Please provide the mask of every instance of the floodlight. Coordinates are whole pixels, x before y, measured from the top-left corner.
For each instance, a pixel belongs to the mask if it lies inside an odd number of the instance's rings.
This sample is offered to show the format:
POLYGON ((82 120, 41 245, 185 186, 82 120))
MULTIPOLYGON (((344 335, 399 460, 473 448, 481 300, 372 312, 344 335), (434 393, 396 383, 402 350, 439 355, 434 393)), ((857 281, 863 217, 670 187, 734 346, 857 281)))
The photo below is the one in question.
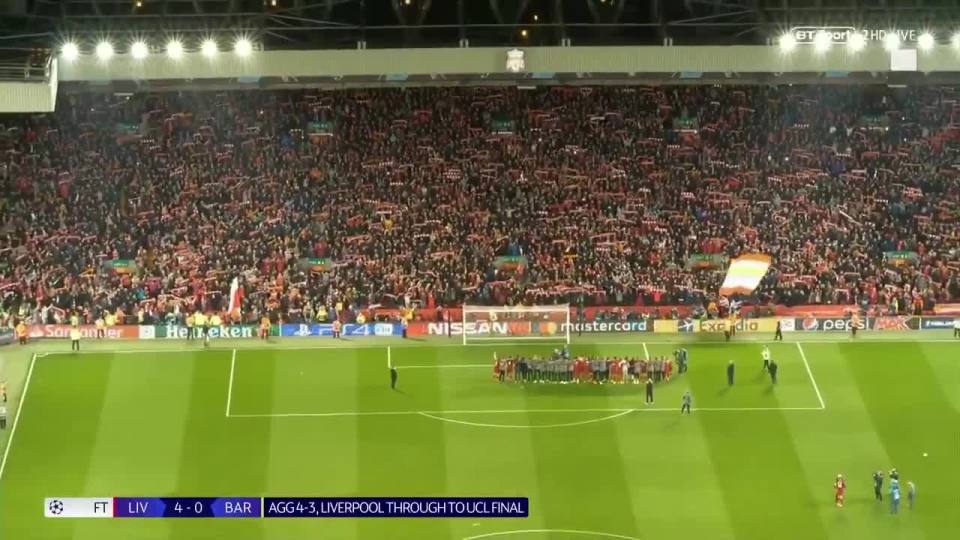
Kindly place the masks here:
POLYGON ((96 45, 95 52, 98 58, 102 60, 106 60, 113 56, 114 51, 113 46, 109 41, 103 41, 96 45))
POLYGON ((65 60, 70 61, 74 60, 78 57, 80 52, 78 47, 76 43, 70 42, 66 42, 61 48, 61 55, 65 60))
POLYGON ((175 59, 179 59, 183 54, 183 46, 181 42, 177 39, 173 39, 168 42, 166 46, 166 51, 169 58, 175 59))
POLYGON ((148 47, 146 43, 142 41, 136 41, 131 45, 130 50, 130 54, 133 58, 138 59, 142 59, 147 57, 149 53, 148 47))
POLYGON ((252 44, 249 39, 245 38, 240 38, 235 41, 234 47, 234 52, 239 56, 244 57, 249 56, 252 52, 253 48, 252 44))
POLYGON ((935 39, 933 35, 929 32, 924 32, 918 37, 917 44, 919 48, 924 51, 928 51, 932 49, 935 43, 935 39))
POLYGON ((960 49, 960 32, 957 32, 952 36, 951 41, 952 46, 956 49, 960 49))
POLYGON ((814 47, 817 52, 821 53, 825 52, 831 48, 832 42, 832 35, 826 31, 822 30, 817 32, 814 38, 814 47))
POLYGON ((784 52, 788 52, 792 51, 795 47, 797 43, 795 38, 792 34, 788 32, 780 36, 779 41, 778 39, 780 49, 784 52))
POLYGON ((850 33, 847 40, 847 46, 850 51, 854 52, 858 52, 864 49, 866 45, 866 39, 864 35, 860 32, 855 32, 850 33))
POLYGON ((898 50, 900 46, 900 39, 896 31, 888 31, 883 39, 884 47, 888 52, 890 52, 898 50))
POLYGON ((201 53, 206 57, 211 57, 215 56, 218 52, 218 46, 215 40, 211 39, 207 39, 202 42, 201 47, 201 53))

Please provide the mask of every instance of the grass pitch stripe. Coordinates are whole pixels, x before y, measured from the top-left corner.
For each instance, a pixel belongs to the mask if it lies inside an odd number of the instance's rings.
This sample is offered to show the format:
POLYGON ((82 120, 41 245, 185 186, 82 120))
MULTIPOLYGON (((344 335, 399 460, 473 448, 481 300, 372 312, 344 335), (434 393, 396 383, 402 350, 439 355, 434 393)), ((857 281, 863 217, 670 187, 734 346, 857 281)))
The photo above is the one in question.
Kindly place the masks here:
POLYGON ((796 344, 799 352, 816 394, 820 404, 821 409, 825 409, 825 403, 818 385, 807 360, 805 353, 800 343, 798 341, 796 344))
POLYGON ((0 480, 2 480, 10 450, 12 448, 20 417, 25 404, 27 395, 33 372, 37 355, 35 352, 32 356, 22 395, 20 397, 16 414, 12 426, 10 436, 3 454, 2 461, 0 461, 0 480))

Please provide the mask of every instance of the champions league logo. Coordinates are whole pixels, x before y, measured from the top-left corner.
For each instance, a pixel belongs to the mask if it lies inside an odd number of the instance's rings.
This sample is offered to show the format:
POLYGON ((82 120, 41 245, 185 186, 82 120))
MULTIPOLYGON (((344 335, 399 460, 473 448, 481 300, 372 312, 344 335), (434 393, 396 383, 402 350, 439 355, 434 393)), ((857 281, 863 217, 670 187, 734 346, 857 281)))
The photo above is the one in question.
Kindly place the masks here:
POLYGON ((64 509, 64 505, 62 501, 58 500, 53 500, 49 502, 48 507, 50 514, 55 515, 59 515, 63 513, 64 509))

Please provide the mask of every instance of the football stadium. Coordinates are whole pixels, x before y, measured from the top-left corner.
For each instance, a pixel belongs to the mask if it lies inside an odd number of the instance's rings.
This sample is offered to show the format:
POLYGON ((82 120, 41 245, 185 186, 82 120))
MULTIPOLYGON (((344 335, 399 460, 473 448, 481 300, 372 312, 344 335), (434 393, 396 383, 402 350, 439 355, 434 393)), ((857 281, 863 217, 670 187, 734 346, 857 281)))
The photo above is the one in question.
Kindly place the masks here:
POLYGON ((951 0, 0 0, 0 540, 482 540, 886 540, 953 540, 960 529, 960 8, 951 0))

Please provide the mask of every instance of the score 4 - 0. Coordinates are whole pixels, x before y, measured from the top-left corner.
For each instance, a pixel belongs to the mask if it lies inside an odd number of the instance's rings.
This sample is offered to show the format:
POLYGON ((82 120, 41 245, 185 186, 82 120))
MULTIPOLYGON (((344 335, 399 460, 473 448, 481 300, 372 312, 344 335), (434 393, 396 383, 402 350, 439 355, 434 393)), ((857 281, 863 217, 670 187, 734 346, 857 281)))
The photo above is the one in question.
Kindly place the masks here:
POLYGON ((192 504, 183 505, 182 506, 180 502, 176 502, 173 509, 178 514, 182 514, 186 511, 187 513, 202 514, 204 509, 202 501, 196 501, 192 504))

